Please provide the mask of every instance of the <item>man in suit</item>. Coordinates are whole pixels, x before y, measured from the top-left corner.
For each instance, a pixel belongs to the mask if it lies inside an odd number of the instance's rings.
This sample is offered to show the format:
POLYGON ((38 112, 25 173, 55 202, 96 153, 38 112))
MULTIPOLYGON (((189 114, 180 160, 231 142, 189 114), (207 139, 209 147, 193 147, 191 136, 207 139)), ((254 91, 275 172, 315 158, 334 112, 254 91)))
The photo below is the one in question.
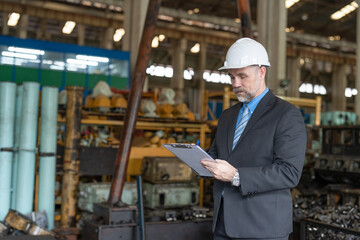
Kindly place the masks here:
POLYGON ((213 193, 214 197, 214 215, 213 228, 215 240, 230 239, 267 239, 286 240, 292 231, 292 201, 290 189, 297 185, 301 176, 306 146, 306 132, 303 117, 299 110, 289 103, 273 95, 266 86, 265 77, 267 69, 270 65, 266 50, 260 43, 248 38, 243 38, 238 40, 229 48, 224 65, 218 70, 227 70, 230 77, 233 89, 240 102, 224 111, 220 117, 218 123, 217 131, 209 152, 216 161, 203 159, 201 164, 215 176, 213 193))

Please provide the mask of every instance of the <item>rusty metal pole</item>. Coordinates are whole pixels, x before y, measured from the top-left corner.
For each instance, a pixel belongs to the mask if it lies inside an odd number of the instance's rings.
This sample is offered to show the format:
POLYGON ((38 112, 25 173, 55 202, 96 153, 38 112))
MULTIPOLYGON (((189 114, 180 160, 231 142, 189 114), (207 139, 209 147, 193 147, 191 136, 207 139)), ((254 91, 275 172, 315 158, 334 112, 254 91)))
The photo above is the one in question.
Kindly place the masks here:
POLYGON ((66 88, 67 92, 66 123, 65 147, 63 169, 64 173, 62 181, 62 191, 61 214, 61 228, 75 227, 76 221, 76 213, 77 195, 79 179, 79 153, 78 149, 80 140, 80 132, 81 118, 83 87, 73 86, 69 86, 66 88))
POLYGON ((238 10, 239 17, 241 20, 241 26, 242 36, 245 37, 253 38, 253 35, 251 29, 251 18, 250 5, 248 0, 237 0, 238 10))
POLYGON ((108 204, 114 204, 120 201, 123 188, 125 181, 127 167, 132 139, 135 126, 145 78, 146 70, 150 58, 151 48, 151 44, 153 39, 157 21, 157 17, 160 6, 161 0, 150 0, 149 3, 141 40, 135 68, 134 72, 128 101, 128 105, 126 113, 120 141, 119 149, 117 155, 115 170, 113 177, 108 204))

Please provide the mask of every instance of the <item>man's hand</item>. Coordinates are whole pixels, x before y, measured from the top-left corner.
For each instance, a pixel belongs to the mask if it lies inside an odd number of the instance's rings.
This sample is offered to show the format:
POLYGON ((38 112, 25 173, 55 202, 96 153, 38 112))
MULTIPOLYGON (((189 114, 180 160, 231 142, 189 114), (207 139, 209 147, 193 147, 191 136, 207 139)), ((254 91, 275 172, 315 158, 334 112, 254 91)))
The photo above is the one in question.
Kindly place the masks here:
POLYGON ((221 181, 227 182, 231 182, 231 181, 235 174, 236 170, 233 166, 226 161, 225 160, 217 159, 215 161, 207 159, 202 159, 201 162, 202 166, 208 170, 213 174, 215 178, 221 181))

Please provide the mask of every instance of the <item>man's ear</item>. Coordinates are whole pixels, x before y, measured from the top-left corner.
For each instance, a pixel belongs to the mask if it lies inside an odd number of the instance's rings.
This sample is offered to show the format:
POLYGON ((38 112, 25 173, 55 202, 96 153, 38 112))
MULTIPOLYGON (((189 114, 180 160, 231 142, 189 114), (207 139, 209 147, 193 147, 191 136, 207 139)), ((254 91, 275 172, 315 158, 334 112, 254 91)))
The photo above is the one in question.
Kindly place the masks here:
POLYGON ((266 73, 266 69, 267 70, 265 66, 260 66, 259 69, 259 73, 262 78, 265 78, 266 73))

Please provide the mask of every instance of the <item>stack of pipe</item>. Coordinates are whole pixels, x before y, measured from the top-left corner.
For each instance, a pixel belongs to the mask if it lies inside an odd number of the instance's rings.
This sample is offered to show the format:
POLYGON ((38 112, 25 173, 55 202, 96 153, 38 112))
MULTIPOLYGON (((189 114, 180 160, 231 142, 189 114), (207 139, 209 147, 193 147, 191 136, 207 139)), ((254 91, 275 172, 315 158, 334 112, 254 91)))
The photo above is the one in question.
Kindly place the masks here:
POLYGON ((14 134, 15 105, 16 93, 16 84, 9 82, 0 82, 0 149, 0 222, 4 219, 11 205, 11 183, 12 161, 13 154, 14 134))
MULTIPOLYGON (((4 220, 10 208, 15 210, 25 215, 33 212, 33 206, 35 182, 35 163, 37 151, 37 136, 39 104, 39 98, 40 84, 36 82, 26 82, 18 86, 12 82, 0 82, 0 174, 0 221, 4 220)), ((56 141, 58 88, 44 86, 42 92, 41 115, 40 149, 39 158, 39 185, 38 210, 46 210, 48 221, 48 228, 52 229, 54 225, 55 197, 56 161, 56 141)))

